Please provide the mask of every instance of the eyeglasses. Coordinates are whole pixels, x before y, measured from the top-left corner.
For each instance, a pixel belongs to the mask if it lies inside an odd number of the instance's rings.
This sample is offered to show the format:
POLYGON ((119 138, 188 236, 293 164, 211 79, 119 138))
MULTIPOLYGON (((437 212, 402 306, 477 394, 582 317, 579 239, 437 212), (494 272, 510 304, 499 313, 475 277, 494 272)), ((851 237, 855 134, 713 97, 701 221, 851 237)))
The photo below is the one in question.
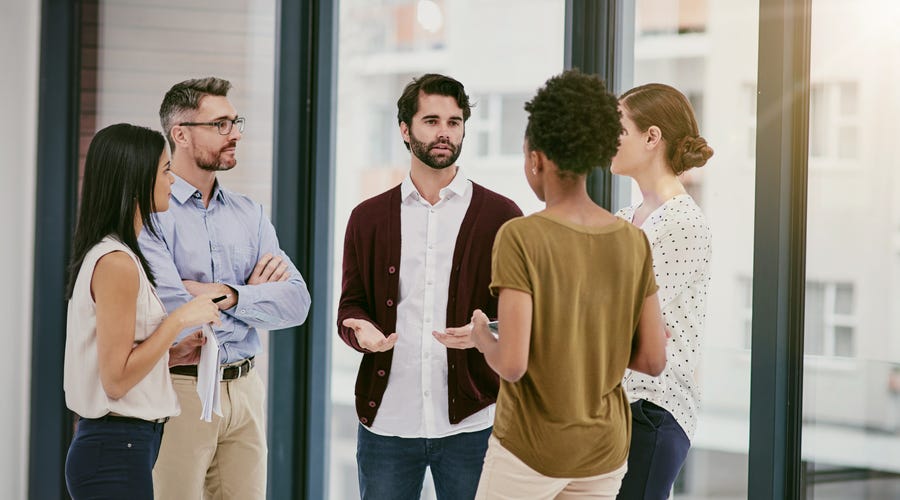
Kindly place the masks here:
POLYGON ((243 132, 245 123, 245 117, 237 117, 234 119, 225 119, 208 122, 182 122, 177 125, 182 126, 213 126, 217 127, 218 133, 221 135, 227 135, 231 133, 234 125, 238 127, 238 132, 243 132))

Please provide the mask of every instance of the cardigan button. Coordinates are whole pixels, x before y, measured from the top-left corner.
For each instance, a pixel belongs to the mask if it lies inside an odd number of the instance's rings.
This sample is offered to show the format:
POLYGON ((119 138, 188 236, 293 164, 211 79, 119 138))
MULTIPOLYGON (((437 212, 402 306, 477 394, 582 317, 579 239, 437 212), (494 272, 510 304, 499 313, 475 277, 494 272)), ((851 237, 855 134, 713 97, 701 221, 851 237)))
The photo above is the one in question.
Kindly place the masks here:
POLYGON ((372 408, 376 407, 376 402, 374 401, 369 401, 368 405, 372 408))
POLYGON ((394 301, 392 299, 388 299, 386 302, 387 307, 392 307, 394 305, 394 301))
POLYGON ((388 269, 388 273, 391 274, 395 274, 396 272, 396 267, 394 266, 390 266, 388 269))
POLYGON ((361 423, 365 424, 368 423, 368 419, 365 417, 361 417, 360 419, 361 423))
POLYGON ((377 375, 380 377, 384 377, 386 374, 385 370, 381 369, 380 368, 377 372, 377 375))

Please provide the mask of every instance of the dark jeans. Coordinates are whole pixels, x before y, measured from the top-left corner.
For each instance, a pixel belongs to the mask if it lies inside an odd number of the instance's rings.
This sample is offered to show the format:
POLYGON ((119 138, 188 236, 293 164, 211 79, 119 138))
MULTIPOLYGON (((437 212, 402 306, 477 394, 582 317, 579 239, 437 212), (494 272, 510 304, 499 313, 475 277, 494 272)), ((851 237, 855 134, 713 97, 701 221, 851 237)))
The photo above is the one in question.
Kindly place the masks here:
POLYGON ((120 417, 102 417, 98 419, 80 419, 66 458, 65 475, 68 491, 74 500, 91 499, 108 499, 153 500, 152 471, 158 455, 164 424, 120 417))
POLYGON ((358 431, 357 458, 360 493, 362 500, 395 500, 420 499, 426 467, 430 467, 438 500, 460 500, 473 499, 476 493, 490 434, 492 429, 464 433, 437 439, 390 437, 374 434, 360 425, 358 431))
POLYGON ((632 418, 632 436, 628 462, 628 470, 623 480, 617 499, 626 500, 663 500, 667 499, 676 478, 684 462, 690 447, 690 441, 674 417, 666 410, 646 400, 638 400, 631 404, 632 418))

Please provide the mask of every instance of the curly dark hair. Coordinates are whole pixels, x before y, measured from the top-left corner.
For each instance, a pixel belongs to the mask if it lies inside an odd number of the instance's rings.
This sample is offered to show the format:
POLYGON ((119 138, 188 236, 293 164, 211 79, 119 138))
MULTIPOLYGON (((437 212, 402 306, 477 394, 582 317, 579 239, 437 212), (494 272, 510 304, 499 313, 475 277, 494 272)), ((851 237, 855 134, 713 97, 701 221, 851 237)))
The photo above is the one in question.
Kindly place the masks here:
POLYGON ((543 152, 564 173, 587 175, 594 167, 608 167, 612 158, 617 152, 621 130, 620 116, 616 97, 607 90, 602 80, 595 76, 584 74, 577 69, 566 71, 549 79, 532 100, 525 104, 525 109, 529 114, 525 135, 530 150, 543 152))
MULTIPOLYGON (((405 122, 409 127, 413 117, 418 110, 419 98, 420 93, 453 97, 463 112, 463 122, 467 121, 471 115, 471 107, 473 107, 462 83, 451 77, 439 74, 429 73, 413 79, 405 88, 397 102, 398 112, 398 125, 405 122)), ((407 150, 410 145, 404 140, 407 150)))

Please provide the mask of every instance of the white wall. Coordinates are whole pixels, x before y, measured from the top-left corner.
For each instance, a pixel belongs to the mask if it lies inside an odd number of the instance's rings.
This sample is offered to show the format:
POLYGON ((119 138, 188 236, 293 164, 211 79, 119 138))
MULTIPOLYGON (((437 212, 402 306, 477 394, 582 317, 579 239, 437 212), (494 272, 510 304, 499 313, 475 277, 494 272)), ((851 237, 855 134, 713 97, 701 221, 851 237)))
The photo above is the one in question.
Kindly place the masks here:
POLYGON ((0 275, 4 281, 0 288, 0 318, 4 318, 0 342, 3 347, 3 361, 0 366, 0 443, 5 443, 0 449, 0 498, 26 498, 31 328, 31 301, 35 190, 38 62, 40 5, 32 0, 4 0, 3 14, 0 18, 0 66, 4 77, 0 78, 0 151, 4 155, 0 167, 0 223, 2 242, 0 246, 0 275))

